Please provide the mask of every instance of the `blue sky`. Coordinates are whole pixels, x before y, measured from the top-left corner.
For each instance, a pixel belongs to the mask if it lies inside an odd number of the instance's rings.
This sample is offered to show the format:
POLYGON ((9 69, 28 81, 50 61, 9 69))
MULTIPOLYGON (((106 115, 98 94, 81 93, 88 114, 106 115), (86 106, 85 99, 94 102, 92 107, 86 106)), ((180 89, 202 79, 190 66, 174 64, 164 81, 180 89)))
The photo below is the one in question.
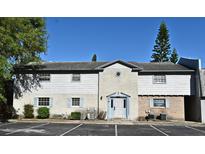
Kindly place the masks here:
POLYGON ((47 54, 42 56, 43 59, 49 61, 90 61, 93 54, 97 54, 98 61, 110 61, 120 59, 128 61, 149 62, 154 44, 161 21, 165 21, 169 29, 171 48, 176 48, 181 57, 186 57, 201 58, 204 67, 205 65, 205 18, 47 18, 47 28, 49 37, 48 42, 48 49, 47 54))

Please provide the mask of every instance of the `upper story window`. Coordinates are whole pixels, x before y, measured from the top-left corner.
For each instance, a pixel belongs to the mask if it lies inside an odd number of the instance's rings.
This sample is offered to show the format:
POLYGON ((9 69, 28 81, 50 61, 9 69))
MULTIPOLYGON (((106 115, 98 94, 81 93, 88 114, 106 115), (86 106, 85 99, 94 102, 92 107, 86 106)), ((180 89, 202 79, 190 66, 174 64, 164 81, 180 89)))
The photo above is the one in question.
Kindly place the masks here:
POLYGON ((166 76, 164 75, 154 75, 153 78, 153 83, 156 84, 166 84, 166 76))
POLYGON ((38 100, 38 106, 49 106, 50 104, 50 98, 48 97, 39 97, 38 100))
POLYGON ((80 81, 80 74, 72 74, 72 81, 76 81, 74 82, 78 81, 76 82, 80 81))
POLYGON ((39 80, 42 81, 50 81, 50 74, 39 74, 39 80))

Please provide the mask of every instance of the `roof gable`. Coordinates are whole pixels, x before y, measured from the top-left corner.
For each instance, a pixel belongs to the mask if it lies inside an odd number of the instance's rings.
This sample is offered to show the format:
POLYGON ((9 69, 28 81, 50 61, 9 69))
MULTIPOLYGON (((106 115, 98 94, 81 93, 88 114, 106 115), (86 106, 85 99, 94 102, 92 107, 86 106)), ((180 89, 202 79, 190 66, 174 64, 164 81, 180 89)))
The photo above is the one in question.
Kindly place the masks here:
POLYGON ((115 64, 118 63, 125 66, 133 69, 134 70, 138 70, 139 71, 143 69, 138 66, 134 64, 120 60, 114 60, 116 61, 109 62, 99 66, 100 67, 95 68, 98 69, 103 69, 110 66, 115 64))

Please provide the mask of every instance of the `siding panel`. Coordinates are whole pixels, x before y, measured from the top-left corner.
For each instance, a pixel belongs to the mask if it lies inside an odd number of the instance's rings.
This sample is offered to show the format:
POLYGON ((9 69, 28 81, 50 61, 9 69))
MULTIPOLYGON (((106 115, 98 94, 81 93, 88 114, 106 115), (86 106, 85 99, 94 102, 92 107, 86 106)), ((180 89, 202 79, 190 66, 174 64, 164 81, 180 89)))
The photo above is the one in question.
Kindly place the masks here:
POLYGON ((51 93, 58 94, 97 94, 98 88, 97 89, 98 83, 98 74, 81 74, 81 81, 79 82, 74 82, 71 80, 72 74, 51 74, 51 81, 49 82, 42 82, 41 85, 42 87, 37 90, 33 90, 33 93, 48 94, 53 94, 51 93))
POLYGON ((138 94, 141 95, 191 95, 191 75, 166 75, 166 84, 153 84, 153 76, 151 75, 139 75, 138 78, 138 94))

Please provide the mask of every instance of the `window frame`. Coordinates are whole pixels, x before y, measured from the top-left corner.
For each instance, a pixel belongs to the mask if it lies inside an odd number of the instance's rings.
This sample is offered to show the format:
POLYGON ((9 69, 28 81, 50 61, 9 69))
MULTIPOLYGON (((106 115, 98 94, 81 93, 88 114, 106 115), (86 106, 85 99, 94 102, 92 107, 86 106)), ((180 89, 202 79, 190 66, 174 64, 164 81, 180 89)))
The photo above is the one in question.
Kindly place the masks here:
POLYGON ((50 107, 51 99, 50 97, 38 97, 37 102, 37 106, 40 107, 50 107), (39 105, 39 99, 45 99, 48 98, 49 102, 48 101, 48 105, 39 105))
POLYGON ((166 98, 153 98, 152 100, 153 104, 153 108, 167 108, 167 102, 166 98), (155 106, 154 100, 155 102, 157 100, 164 100, 164 106, 155 106))
POLYGON ((50 82, 51 80, 51 74, 47 73, 43 73, 39 74, 39 81, 42 82, 50 82), (50 76, 48 78, 48 80, 45 80, 46 76, 45 78, 46 75, 50 76), (40 76, 45 75, 44 77, 45 77, 42 81, 42 77, 40 76))
POLYGON ((167 79, 166 75, 153 75, 152 83, 155 84, 166 84, 167 83, 167 79), (155 77, 164 77, 164 78, 164 82, 159 82, 161 81, 160 80, 163 81, 162 79, 157 79, 159 80, 158 82, 157 80, 156 82, 155 77))
POLYGON ((72 74, 71 79, 72 82, 81 82, 81 74, 77 73, 73 73, 75 74, 72 74), (74 75, 79 75, 79 80, 72 80, 74 79, 74 75))
POLYGON ((71 106, 74 107, 80 107, 81 99, 80 97, 72 97, 71 100, 71 106), (79 99, 79 105, 73 105, 73 99, 79 99))
POLYGON ((117 71, 115 75, 117 77, 121 77, 121 72, 119 71, 117 71))

